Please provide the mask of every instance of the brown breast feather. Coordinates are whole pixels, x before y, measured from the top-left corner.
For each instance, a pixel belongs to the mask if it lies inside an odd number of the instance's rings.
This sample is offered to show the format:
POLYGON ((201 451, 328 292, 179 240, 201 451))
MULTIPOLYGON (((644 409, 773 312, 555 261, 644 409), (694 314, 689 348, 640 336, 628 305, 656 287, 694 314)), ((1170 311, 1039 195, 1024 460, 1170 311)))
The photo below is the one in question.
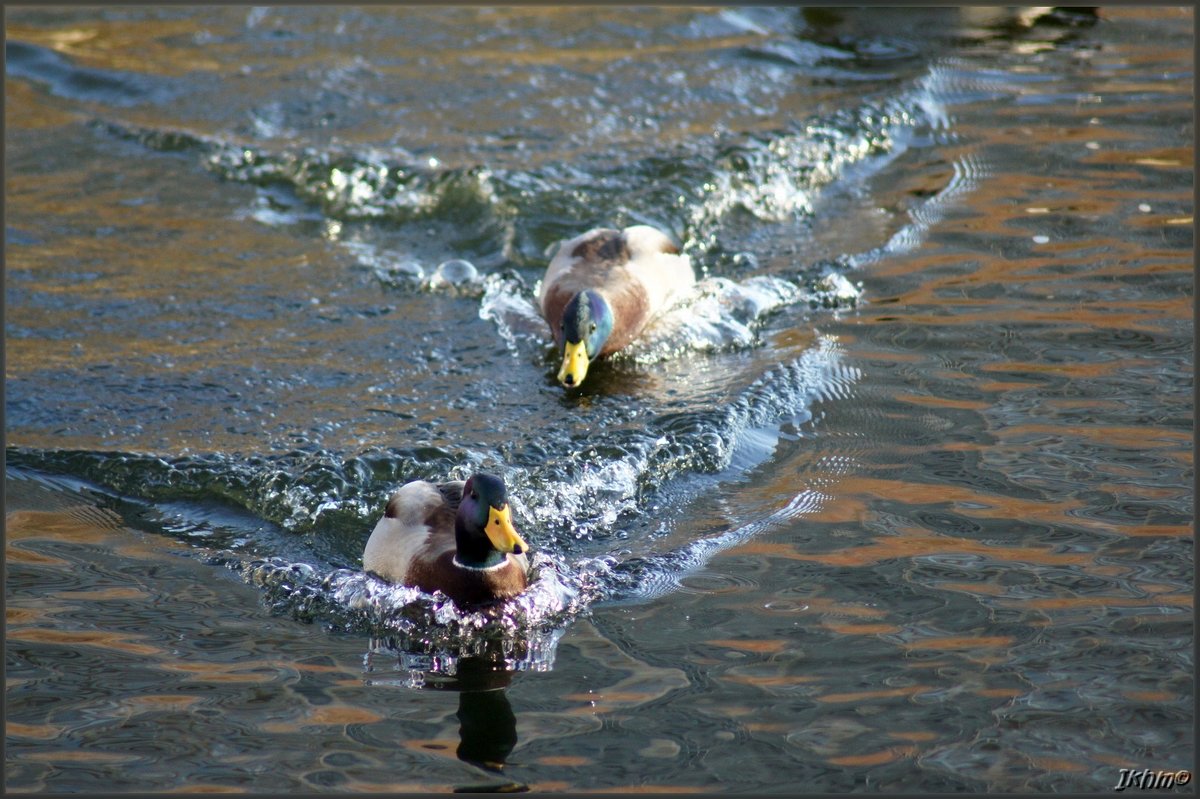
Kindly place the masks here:
POLYGON ((454 561, 455 552, 451 550, 440 554, 436 559, 429 561, 415 561, 409 572, 411 583, 430 593, 440 590, 461 606, 478 605, 498 599, 508 599, 521 593, 526 588, 527 578, 525 571, 510 559, 504 567, 491 570, 471 570, 460 567, 454 561))

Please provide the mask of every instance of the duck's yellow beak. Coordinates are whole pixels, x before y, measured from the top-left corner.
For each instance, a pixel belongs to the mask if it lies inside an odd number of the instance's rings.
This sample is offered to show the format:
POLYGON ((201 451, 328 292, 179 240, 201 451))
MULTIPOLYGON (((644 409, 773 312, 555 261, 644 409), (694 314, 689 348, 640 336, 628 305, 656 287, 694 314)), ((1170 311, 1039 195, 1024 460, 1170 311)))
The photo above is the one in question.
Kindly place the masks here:
POLYGON ((521 554, 528 551, 528 546, 512 525, 510 507, 506 503, 502 509, 489 506, 489 516, 486 531, 488 537, 495 549, 503 553, 521 554))
POLYGON ((558 374, 558 380, 563 386, 571 387, 580 385, 587 373, 589 362, 584 341, 573 343, 565 341, 563 362, 558 374))

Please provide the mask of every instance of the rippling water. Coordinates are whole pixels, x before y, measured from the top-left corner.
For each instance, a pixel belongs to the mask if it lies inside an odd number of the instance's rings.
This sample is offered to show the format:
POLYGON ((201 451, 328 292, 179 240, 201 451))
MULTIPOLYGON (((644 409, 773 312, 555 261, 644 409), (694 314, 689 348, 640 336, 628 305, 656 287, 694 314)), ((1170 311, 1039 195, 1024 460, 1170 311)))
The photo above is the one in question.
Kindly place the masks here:
POLYGON ((995 9, 572 8, 9 8, 6 47, 7 789, 435 790, 479 788, 801 791, 1110 791, 1123 768, 1181 769, 1193 766, 1193 12, 1150 8, 1036 14, 995 9), (406 480, 461 478, 482 467, 504 476, 536 569, 532 588, 496 619, 361 574, 361 549, 390 492, 406 480), (632 349, 596 367, 582 391, 564 393, 534 298, 551 247, 588 227, 654 223, 680 241, 703 277, 694 292, 632 349))

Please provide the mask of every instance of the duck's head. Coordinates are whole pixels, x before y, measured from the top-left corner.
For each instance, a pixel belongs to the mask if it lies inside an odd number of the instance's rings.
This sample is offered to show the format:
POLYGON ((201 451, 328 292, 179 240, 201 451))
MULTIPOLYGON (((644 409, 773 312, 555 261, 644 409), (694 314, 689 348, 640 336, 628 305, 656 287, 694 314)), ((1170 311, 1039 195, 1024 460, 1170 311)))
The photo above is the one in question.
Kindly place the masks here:
POLYGON ((562 319, 563 360, 557 379, 566 387, 580 386, 586 375, 590 361, 598 355, 613 330, 613 317, 611 308, 606 300, 597 292, 589 289, 578 292, 565 306, 562 319))
POLYGON ((504 482, 500 478, 484 473, 476 473, 465 482, 455 524, 458 560, 463 564, 474 567, 486 567, 502 562, 506 553, 521 554, 528 551, 528 546, 513 526, 504 482))

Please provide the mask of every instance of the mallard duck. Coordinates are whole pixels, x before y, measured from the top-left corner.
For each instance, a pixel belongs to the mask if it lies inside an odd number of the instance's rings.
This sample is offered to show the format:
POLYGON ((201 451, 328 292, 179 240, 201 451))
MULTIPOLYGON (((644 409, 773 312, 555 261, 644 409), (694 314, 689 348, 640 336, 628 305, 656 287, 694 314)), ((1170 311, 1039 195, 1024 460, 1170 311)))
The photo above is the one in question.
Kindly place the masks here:
POLYGON ((620 230, 596 228, 561 244, 548 265, 540 293, 540 307, 563 357, 557 380, 566 387, 580 386, 591 362, 598 357, 613 353, 629 345, 652 319, 666 309, 696 282, 691 263, 665 234, 647 225, 636 225, 620 230))
POLYGON ((528 577, 527 544, 513 527, 504 481, 492 475, 476 472, 468 480, 435 484, 419 480, 405 484, 390 497, 384 517, 377 523, 363 551, 363 569, 389 582, 413 586, 430 593, 439 589, 462 608, 510 598, 524 591, 528 577))

